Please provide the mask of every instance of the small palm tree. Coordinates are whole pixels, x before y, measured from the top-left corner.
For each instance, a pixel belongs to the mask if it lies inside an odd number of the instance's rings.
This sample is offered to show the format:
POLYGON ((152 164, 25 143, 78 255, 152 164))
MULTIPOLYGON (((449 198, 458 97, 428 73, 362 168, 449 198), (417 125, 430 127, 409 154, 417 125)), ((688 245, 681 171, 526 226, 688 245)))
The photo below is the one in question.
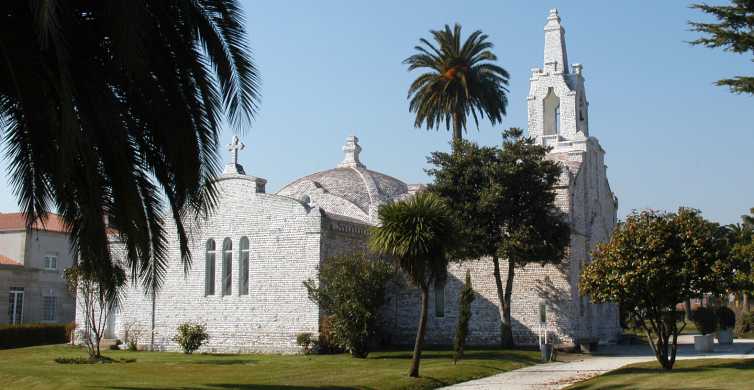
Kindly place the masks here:
POLYGON ((429 287, 434 283, 441 284, 445 282, 448 262, 448 252, 454 242, 454 231, 450 210, 440 198, 428 192, 422 192, 405 201, 385 205, 380 208, 379 215, 382 225, 372 229, 369 245, 374 252, 393 257, 397 268, 401 269, 412 283, 421 290, 421 312, 409 376, 418 377, 420 359, 426 328, 429 287))
POLYGON ((461 25, 455 24, 453 30, 446 24, 444 30, 431 31, 437 46, 423 38, 419 41, 425 46, 415 46, 417 53, 405 59, 402 63, 409 65, 409 72, 419 68, 429 70, 416 78, 409 88, 410 112, 416 113, 415 127, 422 127, 425 123, 427 129, 437 128, 444 122, 447 130, 452 125, 454 142, 462 139, 462 131, 466 128, 467 118, 470 114, 478 128, 479 117, 487 116, 493 125, 502 121, 506 114, 509 73, 504 69, 493 63, 497 58, 490 49, 494 46, 481 31, 475 31, 461 45, 461 25))

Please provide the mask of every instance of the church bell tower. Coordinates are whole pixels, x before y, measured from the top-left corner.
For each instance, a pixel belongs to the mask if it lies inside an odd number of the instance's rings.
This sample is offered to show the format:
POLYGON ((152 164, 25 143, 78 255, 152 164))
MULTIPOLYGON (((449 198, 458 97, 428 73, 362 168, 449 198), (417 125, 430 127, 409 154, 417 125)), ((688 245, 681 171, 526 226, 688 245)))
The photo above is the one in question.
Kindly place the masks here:
POLYGON ((565 146, 574 142, 584 142, 589 138, 588 121, 588 105, 584 84, 583 69, 580 64, 574 64, 569 67, 565 39, 565 31, 560 22, 561 20, 556 9, 551 9, 544 27, 544 68, 533 68, 530 80, 530 90, 528 98, 528 121, 529 135, 539 143, 554 147, 565 146))

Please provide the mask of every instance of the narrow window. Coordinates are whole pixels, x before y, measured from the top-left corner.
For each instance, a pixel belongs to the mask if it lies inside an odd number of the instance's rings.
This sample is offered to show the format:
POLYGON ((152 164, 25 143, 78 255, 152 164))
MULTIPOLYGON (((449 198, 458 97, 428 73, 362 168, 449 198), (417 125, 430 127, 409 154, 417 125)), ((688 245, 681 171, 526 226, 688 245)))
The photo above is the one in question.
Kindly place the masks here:
POLYGON ((239 295, 248 295, 249 279, 249 241, 247 237, 241 237, 239 244, 239 295))
POLYGON ((19 324, 23 322, 23 308, 24 288, 20 287, 11 287, 9 294, 9 303, 8 316, 10 324, 19 324))
POLYGON ((44 268, 50 270, 56 270, 57 268, 57 256, 55 255, 46 255, 44 258, 44 268))
POLYGON ((205 295, 214 295, 215 293, 215 248, 216 250, 215 241, 211 239, 207 241, 206 248, 206 258, 205 281, 205 295))
POLYGON ((56 297, 53 295, 43 296, 43 306, 42 321, 56 321, 56 297))
POLYGON ((560 132, 560 109, 559 104, 555 109, 555 119, 554 117, 555 134, 559 134, 560 132))
POLYGON ((232 242, 230 238, 225 238, 223 242, 223 251, 222 258, 223 262, 222 267, 222 295, 231 295, 232 275, 232 242))
POLYGON ((445 313, 445 286, 443 282, 443 284, 435 283, 435 317, 444 317, 445 313))
POLYGON ((540 324, 545 324, 547 321, 547 307, 546 303, 542 302, 540 302, 539 307, 539 320, 540 324))

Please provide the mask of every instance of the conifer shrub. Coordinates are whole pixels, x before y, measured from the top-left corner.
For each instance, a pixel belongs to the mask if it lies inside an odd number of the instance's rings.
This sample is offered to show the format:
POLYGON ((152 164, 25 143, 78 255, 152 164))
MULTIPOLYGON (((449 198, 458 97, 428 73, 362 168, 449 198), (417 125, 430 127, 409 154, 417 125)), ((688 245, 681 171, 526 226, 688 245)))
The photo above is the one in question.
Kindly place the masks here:
POLYGON ((459 314, 456 331, 454 339, 454 363, 463 357, 464 350, 466 339, 468 335, 469 323, 472 315, 471 310, 471 304, 475 298, 474 292, 469 271, 467 270, 465 278, 465 283, 463 288, 460 293, 459 302, 459 314))
POLYGON ((720 329, 731 329, 735 327, 736 321, 736 316, 734 311, 726 306, 722 306, 716 310, 716 314, 718 323, 720 329))
POLYGON ((312 333, 308 332, 298 333, 296 336, 296 343, 301 347, 303 354, 310 354, 316 345, 317 344, 313 337, 312 333))
POLYGON ((692 320, 696 326, 699 331, 704 335, 710 334, 715 332, 717 328, 717 318, 714 311, 712 309, 705 307, 699 307, 692 311, 692 320))

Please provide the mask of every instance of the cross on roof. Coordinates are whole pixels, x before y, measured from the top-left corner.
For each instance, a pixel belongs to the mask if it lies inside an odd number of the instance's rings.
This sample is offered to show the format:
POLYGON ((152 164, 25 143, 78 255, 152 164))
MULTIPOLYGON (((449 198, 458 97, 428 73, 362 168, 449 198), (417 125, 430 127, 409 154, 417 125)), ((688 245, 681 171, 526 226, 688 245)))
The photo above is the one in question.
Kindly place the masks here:
POLYGON ((244 149, 245 145, 241 142, 237 136, 234 136, 233 139, 232 143, 227 146, 228 150, 231 154, 232 158, 232 163, 235 165, 239 164, 238 163, 238 153, 239 151, 244 149))

